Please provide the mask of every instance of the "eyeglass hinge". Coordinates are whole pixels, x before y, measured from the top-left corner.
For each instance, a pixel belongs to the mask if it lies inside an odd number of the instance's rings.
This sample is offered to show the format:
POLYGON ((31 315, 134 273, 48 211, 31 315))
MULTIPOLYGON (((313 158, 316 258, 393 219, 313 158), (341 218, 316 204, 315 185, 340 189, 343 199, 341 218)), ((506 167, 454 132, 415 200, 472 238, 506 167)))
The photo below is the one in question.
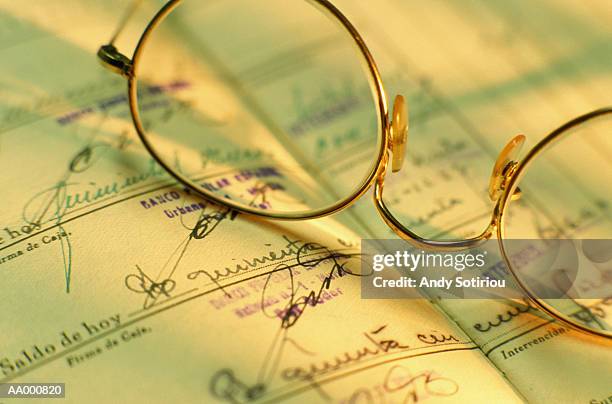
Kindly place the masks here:
POLYGON ((97 56, 100 62, 104 67, 113 72, 128 78, 132 75, 132 61, 127 57, 118 51, 116 47, 111 44, 107 44, 100 47, 97 53, 97 56))

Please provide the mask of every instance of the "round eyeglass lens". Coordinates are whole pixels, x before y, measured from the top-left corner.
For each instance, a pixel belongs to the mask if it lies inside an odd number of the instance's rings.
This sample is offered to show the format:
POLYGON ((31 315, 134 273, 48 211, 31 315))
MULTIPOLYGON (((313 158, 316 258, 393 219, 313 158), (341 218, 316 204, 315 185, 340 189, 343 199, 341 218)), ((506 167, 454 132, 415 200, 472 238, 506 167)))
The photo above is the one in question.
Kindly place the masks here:
POLYGON ((518 181, 522 194, 520 200, 508 202, 504 215, 500 237, 504 252, 513 272, 524 288, 547 309, 577 327, 612 338, 612 114, 612 110, 603 110, 580 123, 557 132, 558 136, 526 165, 518 181))
POLYGON ((161 163, 178 178, 206 195, 239 208, 273 216, 300 217, 326 213, 352 200, 368 184, 374 173, 381 150, 380 105, 373 85, 374 79, 364 55, 347 29, 329 10, 314 1, 250 0, 199 1, 185 0, 171 2, 158 16, 139 47, 134 62, 137 83, 130 95, 136 99, 135 121, 147 146, 161 163))

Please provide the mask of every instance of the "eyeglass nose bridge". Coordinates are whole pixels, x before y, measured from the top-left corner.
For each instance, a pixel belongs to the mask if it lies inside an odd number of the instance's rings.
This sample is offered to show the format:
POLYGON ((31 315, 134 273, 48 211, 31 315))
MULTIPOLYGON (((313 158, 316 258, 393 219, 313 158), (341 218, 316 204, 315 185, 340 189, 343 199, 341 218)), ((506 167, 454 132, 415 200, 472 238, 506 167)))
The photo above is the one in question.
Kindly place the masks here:
POLYGON ((405 156, 409 122, 408 121, 408 111, 405 99, 402 95, 396 95, 394 102, 390 128, 390 149, 392 156, 392 172, 399 172, 402 168, 405 156))

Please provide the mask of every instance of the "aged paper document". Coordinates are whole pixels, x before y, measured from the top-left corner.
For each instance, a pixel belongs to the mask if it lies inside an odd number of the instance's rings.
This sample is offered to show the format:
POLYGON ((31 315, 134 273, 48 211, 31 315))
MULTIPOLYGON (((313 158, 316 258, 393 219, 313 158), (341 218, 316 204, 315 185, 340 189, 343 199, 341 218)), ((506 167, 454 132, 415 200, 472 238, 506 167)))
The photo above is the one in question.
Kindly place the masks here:
MULTIPOLYGON (((360 291, 360 238, 394 238, 378 216, 368 196, 348 211, 329 218, 302 222, 260 221, 204 201, 177 184, 145 151, 135 134, 127 106, 125 81, 100 68, 94 54, 114 29, 126 2, 64 1, 29 1, 27 7, 0 0, 0 158, 3 204, 0 228, 0 270, 3 310, 0 349, 0 382, 64 382, 69 402, 367 402, 582 402, 609 397, 612 354, 607 346, 595 344, 524 305, 497 301, 361 300, 360 291), (541 336, 546 343, 527 344, 541 336)), ((487 177, 498 150, 511 135, 524 131, 537 138, 574 114, 610 103, 610 15, 604 1, 587 7, 569 2, 515 3, 430 1, 427 6, 392 0, 372 2, 339 0, 337 4, 362 32, 382 71, 389 96, 403 92, 409 99, 413 127, 408 152, 409 168, 388 187, 398 209, 414 227, 430 236, 468 235, 483 227, 487 177), (521 13, 537 13, 542 24, 521 17, 521 13), (561 24, 582 35, 568 38, 561 24)), ((161 2, 145 2, 122 37, 121 46, 130 49, 161 2)), ((178 48, 176 74, 159 91, 177 99, 192 67, 178 48)), ((274 70, 280 62, 271 43, 261 48, 258 68, 274 70)), ((363 156, 350 152, 335 174, 349 179, 363 156)), ((247 83, 261 100, 274 93, 274 75, 266 86, 247 83)), ((182 113, 173 105, 159 104, 160 117, 182 113)), ((280 150, 283 145, 271 136, 265 143, 280 150)), ((243 117, 257 124, 257 117, 246 112, 243 117)), ((312 43, 307 52, 325 52, 312 43)), ((226 97, 220 80, 218 97, 226 97)), ((311 99, 322 96, 315 87, 311 99)))

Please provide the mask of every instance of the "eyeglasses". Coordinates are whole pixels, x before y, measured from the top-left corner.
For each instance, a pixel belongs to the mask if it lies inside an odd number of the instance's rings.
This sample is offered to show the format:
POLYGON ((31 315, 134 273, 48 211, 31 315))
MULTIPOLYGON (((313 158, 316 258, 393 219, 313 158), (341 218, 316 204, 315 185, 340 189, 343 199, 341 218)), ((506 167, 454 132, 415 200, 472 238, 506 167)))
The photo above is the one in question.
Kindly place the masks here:
MULTIPOLYGON (((532 210, 520 200, 519 181, 532 204, 539 204, 544 215, 531 217, 531 228, 536 227, 539 239, 567 237, 579 233, 602 239, 610 238, 610 214, 607 204, 610 199, 610 137, 605 138, 612 126, 612 108, 598 109, 567 122, 537 143, 522 160, 517 158, 526 138, 519 134, 506 145, 495 162, 488 190, 493 209, 487 228, 477 237, 459 240, 434 240, 422 237, 404 225, 383 195, 385 181, 403 166, 408 130, 408 112, 405 98, 397 94, 390 114, 379 70, 365 42, 351 22, 330 1, 236 0, 203 4, 187 0, 170 0, 158 11, 143 32, 131 58, 119 52, 113 44, 136 9, 138 2, 129 10, 110 42, 97 52, 102 65, 127 78, 130 112, 137 132, 146 149, 163 168, 185 186, 205 198, 237 211, 271 219, 300 220, 322 217, 346 209, 373 187, 375 206, 385 222, 402 238, 426 250, 457 250, 476 247, 496 233, 501 251, 512 275, 537 307, 568 326, 607 339, 612 338, 612 326, 601 305, 612 305, 609 299, 581 299, 579 294, 564 299, 540 298, 520 271, 508 240, 531 237, 520 234, 528 226, 518 225, 518 217, 531 214, 532 210), (577 210, 584 213, 584 201, 574 197, 578 193, 589 195, 588 204, 596 206, 568 233, 558 221, 579 220, 568 217, 577 210), (579 178, 549 170, 548 163, 579 170, 579 178), (560 151, 570 136, 580 144, 562 152, 560 161, 553 151, 560 151), (589 158, 592 154, 603 153, 603 157, 589 158)), ((604 278, 605 293, 610 291, 606 267, 597 273, 604 278)))

